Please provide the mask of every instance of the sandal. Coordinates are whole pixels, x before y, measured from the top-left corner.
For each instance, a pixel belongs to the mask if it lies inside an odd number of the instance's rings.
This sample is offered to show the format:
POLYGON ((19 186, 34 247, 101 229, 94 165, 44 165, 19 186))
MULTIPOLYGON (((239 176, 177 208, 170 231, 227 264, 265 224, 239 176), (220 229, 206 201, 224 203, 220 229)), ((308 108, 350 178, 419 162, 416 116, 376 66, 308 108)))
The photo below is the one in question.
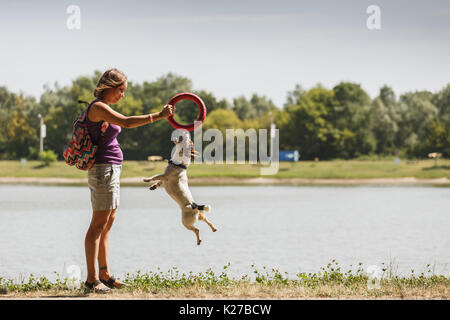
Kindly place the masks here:
POLYGON ((102 286, 104 287, 99 288, 95 288, 100 284, 102 284, 102 282, 98 280, 93 281, 95 282, 90 283, 87 281, 84 283, 86 288, 87 289, 93 292, 98 293, 106 293, 111 291, 112 290, 108 287, 102 286))
POLYGON ((119 281, 119 285, 117 287, 115 284, 117 280, 112 275, 108 280, 104 280, 100 279, 101 282, 105 285, 112 289, 120 289, 128 286, 127 284, 121 283, 119 281))

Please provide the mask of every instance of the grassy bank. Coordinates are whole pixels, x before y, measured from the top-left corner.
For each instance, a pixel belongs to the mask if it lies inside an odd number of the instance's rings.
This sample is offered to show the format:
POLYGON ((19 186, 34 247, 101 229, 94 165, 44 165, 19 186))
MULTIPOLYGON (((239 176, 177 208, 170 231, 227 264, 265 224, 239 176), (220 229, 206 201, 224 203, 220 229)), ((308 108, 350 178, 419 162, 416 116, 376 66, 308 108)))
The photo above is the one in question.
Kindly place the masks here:
POLYGON ((37 278, 31 276, 26 280, 16 282, 0 278, 0 298, 15 298, 64 297, 87 298, 142 298, 149 299, 172 298, 197 298, 216 299, 225 298, 252 299, 329 298, 350 299, 354 298, 373 299, 379 298, 410 299, 450 299, 450 278, 440 275, 433 275, 431 269, 417 276, 412 272, 410 276, 404 277, 392 275, 389 267, 382 266, 382 275, 379 281, 370 279, 361 263, 353 269, 351 265, 348 271, 342 270, 338 263, 334 260, 316 273, 300 273, 292 277, 276 269, 266 270, 260 270, 254 269, 252 275, 244 275, 238 279, 228 277, 226 269, 230 266, 225 266, 220 275, 211 270, 196 274, 191 272, 187 274, 181 273, 175 268, 165 272, 154 272, 127 274, 123 281, 130 286, 120 290, 115 290, 107 295, 101 294, 87 293, 82 289, 73 289, 74 282, 58 278, 54 283, 43 277, 37 278))
MULTIPOLYGON (((269 176, 261 176, 260 169, 265 166, 249 164, 191 164, 188 172, 190 178, 264 178, 287 179, 299 178, 308 179, 364 179, 387 178, 404 178, 408 177, 422 179, 450 178, 450 159, 440 159, 436 167, 433 160, 408 161, 404 160, 396 166, 393 160, 379 160, 375 161, 347 160, 323 161, 318 162, 310 161, 302 161, 294 163, 281 162, 277 174, 269 176)), ((24 166, 18 161, 0 161, 0 178, 4 177, 19 178, 27 177, 34 178, 52 178, 81 179, 86 178, 86 172, 67 165, 63 162, 52 163, 49 167, 44 167, 40 161, 28 161, 24 166)), ((122 178, 146 177, 163 172, 167 162, 129 161, 124 161, 123 166, 122 178)))

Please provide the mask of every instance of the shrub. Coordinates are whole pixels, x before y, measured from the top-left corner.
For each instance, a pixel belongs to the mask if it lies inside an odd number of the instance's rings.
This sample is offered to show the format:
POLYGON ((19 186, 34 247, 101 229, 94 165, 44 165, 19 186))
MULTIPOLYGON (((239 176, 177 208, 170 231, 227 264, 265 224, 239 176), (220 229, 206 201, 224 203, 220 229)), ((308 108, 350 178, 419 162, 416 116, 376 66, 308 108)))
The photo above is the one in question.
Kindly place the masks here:
POLYGON ((57 156, 55 152, 51 150, 47 150, 49 151, 44 151, 39 153, 39 157, 41 161, 43 161, 45 166, 49 166, 52 162, 56 162, 57 160, 57 156))

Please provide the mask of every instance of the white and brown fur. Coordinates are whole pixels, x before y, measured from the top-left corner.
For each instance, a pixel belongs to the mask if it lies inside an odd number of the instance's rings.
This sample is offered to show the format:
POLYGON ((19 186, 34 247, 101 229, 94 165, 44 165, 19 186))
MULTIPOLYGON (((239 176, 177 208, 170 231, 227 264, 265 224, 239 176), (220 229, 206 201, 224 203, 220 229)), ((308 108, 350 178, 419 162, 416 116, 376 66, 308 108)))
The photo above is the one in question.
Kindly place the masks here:
MULTIPOLYGON (((199 234, 199 229, 194 226, 198 219, 208 224, 212 231, 216 232, 217 230, 205 216, 205 212, 210 211, 211 207, 208 205, 197 205, 194 201, 193 197, 188 186, 187 169, 182 168, 170 163, 166 167, 164 173, 144 179, 144 182, 153 182, 149 190, 154 190, 162 185, 166 191, 178 204, 182 211, 182 222, 185 227, 195 233, 198 246, 202 241, 199 234)), ((171 160, 176 164, 182 164, 187 168, 190 164, 190 160, 195 156, 199 156, 198 152, 194 150, 192 141, 188 132, 184 132, 182 141, 174 140, 173 142, 176 144, 174 153, 171 160)))

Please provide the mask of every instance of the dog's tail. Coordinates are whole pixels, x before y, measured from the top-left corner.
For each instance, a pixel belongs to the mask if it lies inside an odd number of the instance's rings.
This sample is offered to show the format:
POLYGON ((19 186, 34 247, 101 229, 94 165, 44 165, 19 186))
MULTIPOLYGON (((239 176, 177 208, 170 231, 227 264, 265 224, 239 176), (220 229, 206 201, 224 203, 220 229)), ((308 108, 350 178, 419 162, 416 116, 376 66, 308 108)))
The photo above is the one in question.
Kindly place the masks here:
POLYGON ((191 207, 193 209, 197 209, 201 211, 205 211, 209 212, 211 210, 211 206, 209 205, 199 205, 194 202, 190 203, 192 204, 187 205, 187 207, 191 207))

